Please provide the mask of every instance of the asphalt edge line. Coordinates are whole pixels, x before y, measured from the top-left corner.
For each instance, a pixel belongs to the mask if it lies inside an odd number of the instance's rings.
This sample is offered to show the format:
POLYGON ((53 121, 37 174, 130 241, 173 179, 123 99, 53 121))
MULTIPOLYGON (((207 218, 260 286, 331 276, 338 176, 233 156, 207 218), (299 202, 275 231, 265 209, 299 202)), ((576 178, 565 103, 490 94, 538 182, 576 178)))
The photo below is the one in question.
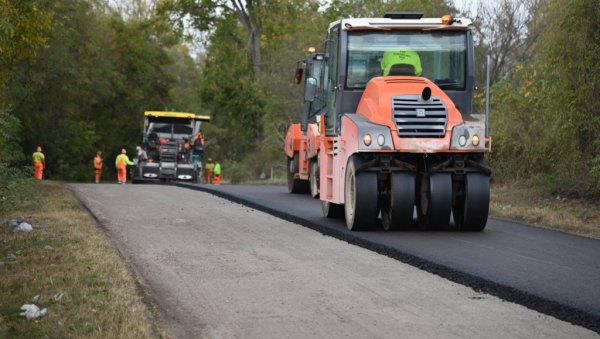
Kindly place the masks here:
POLYGON ((588 329, 600 334, 600 317, 561 303, 541 297, 504 285, 457 270, 390 247, 335 230, 303 218, 292 215, 257 203, 247 199, 225 192, 216 190, 200 185, 184 183, 175 183, 177 187, 185 188, 209 193, 233 202, 238 203, 314 230, 324 235, 329 236, 366 249, 402 262, 456 283, 473 288, 475 291, 492 295, 506 301, 521 305, 538 312, 588 329))
POLYGON ((71 184, 64 184, 67 189, 80 206, 90 217, 92 221, 108 243, 115 251, 121 259, 132 276, 138 294, 141 298, 142 302, 148 307, 148 310, 154 319, 148 319, 152 333, 150 334, 155 338, 164 338, 165 331, 158 325, 160 319, 164 317, 163 313, 160 308, 156 300, 149 291, 148 285, 139 272, 135 268, 129 256, 125 253, 123 251, 119 245, 118 240, 114 239, 110 236, 110 231, 106 226, 88 206, 73 188, 71 184))

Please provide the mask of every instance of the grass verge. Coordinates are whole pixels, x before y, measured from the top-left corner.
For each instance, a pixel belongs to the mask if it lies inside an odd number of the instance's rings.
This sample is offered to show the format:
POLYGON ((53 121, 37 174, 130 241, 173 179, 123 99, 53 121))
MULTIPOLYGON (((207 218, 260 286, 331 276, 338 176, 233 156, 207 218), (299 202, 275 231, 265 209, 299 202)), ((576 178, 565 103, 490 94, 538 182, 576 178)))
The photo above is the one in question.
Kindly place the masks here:
POLYGON ((495 217, 510 219, 547 228, 555 229, 589 237, 600 238, 600 202, 582 198, 573 198, 552 194, 542 187, 530 186, 513 183, 509 184, 494 184, 491 190, 490 214, 495 217))
POLYGON ((22 218, 37 227, 30 233, 11 233, 4 220, 0 229, 0 261, 4 261, 4 266, 0 268, 0 338, 29 338, 46 337, 56 338, 71 337, 106 338, 147 338, 155 336, 150 323, 151 315, 139 294, 133 277, 123 261, 98 230, 88 214, 83 210, 68 190, 60 183, 45 181, 39 185, 39 199, 18 206, 4 218, 22 218), (19 315, 21 305, 33 303, 32 298, 36 295, 40 295, 37 305, 48 310, 47 316, 30 321, 19 315), (11 254, 16 255, 16 261, 11 262, 4 259, 11 254), (63 294, 60 300, 52 298, 63 294))

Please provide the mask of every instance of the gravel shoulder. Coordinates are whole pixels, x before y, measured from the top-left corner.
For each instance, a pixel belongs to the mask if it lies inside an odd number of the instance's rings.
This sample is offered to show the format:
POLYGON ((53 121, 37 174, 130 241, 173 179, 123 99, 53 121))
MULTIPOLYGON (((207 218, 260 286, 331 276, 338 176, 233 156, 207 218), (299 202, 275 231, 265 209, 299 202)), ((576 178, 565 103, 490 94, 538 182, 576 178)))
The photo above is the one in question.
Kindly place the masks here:
POLYGON ((175 337, 234 338, 299 338, 316 337, 339 338, 428 338, 432 337, 459 338, 491 337, 504 338, 546 337, 551 338, 597 338, 596 333, 463 286, 389 258, 238 204, 205 193, 170 186, 138 185, 72 185, 73 190, 106 228, 108 233, 131 262, 161 311, 162 326, 168 334, 175 337))

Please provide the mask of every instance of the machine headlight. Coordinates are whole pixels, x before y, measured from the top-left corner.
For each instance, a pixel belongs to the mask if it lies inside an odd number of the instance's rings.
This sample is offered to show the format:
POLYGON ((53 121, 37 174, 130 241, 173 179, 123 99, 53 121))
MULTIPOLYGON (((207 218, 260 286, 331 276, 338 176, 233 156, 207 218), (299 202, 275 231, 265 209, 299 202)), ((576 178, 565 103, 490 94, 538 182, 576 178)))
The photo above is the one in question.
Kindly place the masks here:
POLYGON ((379 146, 383 146, 385 143, 385 136, 383 134, 379 134, 377 138, 377 142, 379 146))
POLYGON ((452 150, 468 150, 489 151, 489 148, 486 148, 486 140, 485 117, 484 115, 476 114, 472 114, 467 116, 462 124, 457 125, 452 127, 452 134, 450 148, 452 150))
POLYGON ((363 142, 366 146, 370 146, 372 142, 372 138, 370 134, 365 134, 363 137, 363 142))

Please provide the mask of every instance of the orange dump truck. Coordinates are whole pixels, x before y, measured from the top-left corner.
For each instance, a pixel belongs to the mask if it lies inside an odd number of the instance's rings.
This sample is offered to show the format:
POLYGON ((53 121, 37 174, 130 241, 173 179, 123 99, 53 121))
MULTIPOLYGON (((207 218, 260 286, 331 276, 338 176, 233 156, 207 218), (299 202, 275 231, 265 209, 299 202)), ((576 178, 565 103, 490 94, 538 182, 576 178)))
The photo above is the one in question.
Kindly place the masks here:
POLYGON ((474 53, 471 20, 448 17, 424 19, 420 13, 388 13, 382 18, 361 18, 341 19, 330 24, 325 50, 323 67, 305 75, 305 101, 316 106, 314 121, 318 121, 318 128, 313 132, 310 123, 290 128, 290 148, 286 148, 292 177, 292 188, 296 188, 294 180, 310 180, 311 169, 318 169, 319 196, 325 217, 344 217, 349 230, 374 228, 380 225, 386 230, 413 227, 415 207, 419 226, 423 229, 447 229, 451 227, 466 231, 482 231, 488 219, 490 170, 485 164, 484 155, 490 151, 491 140, 487 131, 487 114, 473 113, 472 104, 474 81, 474 53), (315 150, 309 147, 309 141, 318 145, 315 150), (312 135, 320 141, 312 141, 307 135, 312 135))

